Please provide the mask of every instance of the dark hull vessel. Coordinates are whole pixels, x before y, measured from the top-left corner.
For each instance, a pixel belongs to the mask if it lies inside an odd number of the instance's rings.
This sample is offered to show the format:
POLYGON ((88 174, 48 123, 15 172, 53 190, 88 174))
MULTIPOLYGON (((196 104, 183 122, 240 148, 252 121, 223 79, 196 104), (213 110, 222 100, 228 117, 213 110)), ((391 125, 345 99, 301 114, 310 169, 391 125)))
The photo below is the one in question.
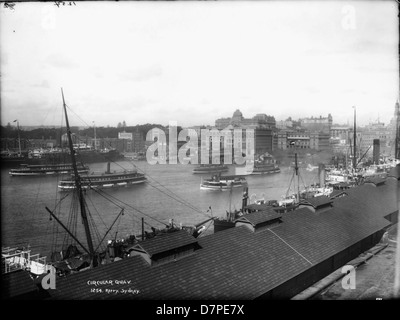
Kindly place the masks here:
MULTIPOLYGON (((32 165, 22 164, 20 168, 11 169, 9 173, 12 176, 44 176, 49 175, 68 174, 72 174, 74 169, 72 164, 68 164, 46 165, 32 165)), ((78 173, 86 173, 89 171, 89 167, 81 165, 77 166, 78 173)))
MULTIPOLYGON (((71 159, 71 156, 69 152, 56 152, 52 153, 48 153, 39 158, 29 157, 28 155, 14 156, 16 157, 8 156, 2 156, 0 160, 2 167, 17 167, 22 164, 35 165, 63 164, 71 159)), ((84 151, 78 151, 75 158, 78 163, 82 162, 86 164, 94 163, 109 162, 113 162, 123 160, 124 156, 115 150, 110 150, 106 152, 94 150, 84 151)))

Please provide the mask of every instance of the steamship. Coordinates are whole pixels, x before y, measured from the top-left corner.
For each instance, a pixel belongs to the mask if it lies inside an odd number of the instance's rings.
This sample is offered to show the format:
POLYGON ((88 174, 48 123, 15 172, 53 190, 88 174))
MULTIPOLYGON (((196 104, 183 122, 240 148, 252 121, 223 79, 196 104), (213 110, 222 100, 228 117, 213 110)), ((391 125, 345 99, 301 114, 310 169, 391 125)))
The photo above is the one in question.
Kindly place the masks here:
MULTIPOLYGON (((125 187, 130 185, 144 183, 147 179, 144 174, 136 172, 138 170, 134 170, 119 172, 110 172, 110 162, 107 165, 107 171, 101 174, 95 174, 93 173, 85 176, 81 176, 81 189, 97 189, 102 188, 125 187)), ((71 190, 76 188, 75 180, 71 177, 70 179, 62 180, 58 186, 61 191, 66 191, 71 190)))

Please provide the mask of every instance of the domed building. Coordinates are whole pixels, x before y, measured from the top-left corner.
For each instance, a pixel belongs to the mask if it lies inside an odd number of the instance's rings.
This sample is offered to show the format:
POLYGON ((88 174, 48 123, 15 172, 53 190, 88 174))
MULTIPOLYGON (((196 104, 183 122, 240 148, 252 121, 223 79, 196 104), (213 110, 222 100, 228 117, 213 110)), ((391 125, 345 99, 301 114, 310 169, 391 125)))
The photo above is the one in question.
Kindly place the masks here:
POLYGON ((266 152, 271 152, 273 149, 273 132, 276 128, 276 122, 274 116, 269 116, 265 114, 258 114, 251 118, 245 118, 240 110, 236 109, 231 118, 220 118, 215 121, 215 127, 220 130, 226 129, 230 130, 237 129, 254 129, 254 139, 255 137, 254 145, 256 154, 262 154, 266 152))
POLYGON ((276 122, 274 116, 269 116, 265 114, 258 114, 251 118, 244 118, 242 113, 238 108, 236 110, 231 118, 221 118, 216 120, 215 123, 216 128, 220 130, 224 129, 231 125, 234 127, 239 127, 244 129, 247 128, 251 128, 256 129, 254 128, 276 129, 276 122))
POLYGON ((237 109, 233 114, 232 118, 231 119, 230 124, 234 126, 240 126, 244 119, 243 115, 239 109, 237 109))

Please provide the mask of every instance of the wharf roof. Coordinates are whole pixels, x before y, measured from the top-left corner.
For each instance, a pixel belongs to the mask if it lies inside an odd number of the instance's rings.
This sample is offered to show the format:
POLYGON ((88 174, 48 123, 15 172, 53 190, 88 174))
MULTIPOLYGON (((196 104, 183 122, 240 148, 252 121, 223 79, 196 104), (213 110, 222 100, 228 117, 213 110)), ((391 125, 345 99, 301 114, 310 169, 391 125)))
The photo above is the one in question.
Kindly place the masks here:
POLYGON ((330 198, 333 199, 339 197, 343 195, 347 195, 346 191, 342 190, 333 190, 330 195, 330 198))
MULTIPOLYGON (((196 239, 201 248, 192 254, 172 262, 150 267, 141 256, 135 256, 57 279, 57 288, 51 291, 52 299, 142 299, 146 300, 167 299, 222 299, 255 299, 312 267, 390 225, 384 217, 397 210, 398 182, 391 180, 396 183, 387 183, 381 186, 364 185, 347 190, 348 196, 335 199, 333 207, 317 215, 307 208, 302 208, 282 216, 283 223, 262 231, 254 233, 245 226, 239 226, 196 239), (108 286, 89 286, 88 280, 106 280, 120 279, 131 281, 130 288, 139 290, 139 294, 105 294, 104 289, 108 286), (91 293, 90 288, 103 288, 103 292, 91 293)), ((114 289, 127 287, 114 285, 107 288, 114 289)))
POLYGON ((333 201, 330 197, 322 196, 318 196, 316 197, 310 198, 302 200, 300 204, 303 205, 310 205, 316 209, 320 207, 325 206, 332 203, 333 201))
POLYGON ((197 239, 190 235, 184 230, 180 230, 174 232, 168 233, 164 233, 160 234, 153 238, 138 243, 135 247, 139 246, 141 248, 145 251, 151 256, 159 253, 168 251, 177 248, 192 244, 197 243, 197 239))
POLYGON ((2 274, 2 299, 17 299, 31 297, 35 297, 38 292, 38 289, 33 280, 30 276, 28 272, 23 270, 14 271, 9 273, 2 274))
POLYGON ((372 178, 367 178, 364 183, 371 183, 377 186, 377 185, 381 185, 381 184, 385 183, 386 179, 387 178, 377 177, 370 177, 372 178))
POLYGON ((247 214, 235 220, 235 222, 240 222, 246 221, 250 223, 254 226, 266 222, 282 217, 282 214, 277 212, 271 208, 267 210, 263 211, 259 211, 247 214))
POLYGON ((265 211, 270 209, 273 207, 269 204, 265 204, 267 203, 263 204, 251 204, 245 207, 245 209, 247 209, 257 211, 265 211))

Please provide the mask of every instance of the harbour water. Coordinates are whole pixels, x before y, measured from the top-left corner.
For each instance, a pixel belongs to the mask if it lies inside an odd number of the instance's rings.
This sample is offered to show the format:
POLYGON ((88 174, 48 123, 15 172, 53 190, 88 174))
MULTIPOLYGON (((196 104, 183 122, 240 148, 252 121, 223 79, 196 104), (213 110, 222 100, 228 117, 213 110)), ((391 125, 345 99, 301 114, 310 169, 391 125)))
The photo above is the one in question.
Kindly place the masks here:
MULTIPOLYGON (((210 216, 225 217, 227 210, 241 208, 243 190, 238 188, 228 191, 214 191, 200 190, 201 179, 210 179, 210 174, 192 174, 194 165, 173 164, 159 165, 151 165, 144 161, 122 161, 111 164, 111 171, 133 170, 136 166, 139 172, 144 172, 148 179, 147 183, 112 189, 105 189, 105 194, 114 204, 95 191, 87 191, 86 196, 87 204, 100 234, 105 234, 120 212, 123 206, 124 214, 115 224, 106 239, 118 238, 133 234, 137 235, 141 233, 143 216, 145 223, 145 230, 150 231, 150 227, 161 228, 172 219, 176 224, 193 225, 207 220, 210 216)), ((43 256, 49 256, 55 244, 63 241, 59 234, 66 234, 50 216, 45 207, 53 211, 56 207, 61 213, 61 217, 66 225, 71 211, 72 194, 58 191, 59 176, 31 177, 10 177, 6 168, 1 168, 1 199, 2 245, 16 247, 29 245, 33 253, 39 253, 43 256), (66 197, 59 206, 58 201, 65 196, 66 197)), ((280 173, 265 175, 247 176, 250 200, 253 203, 255 198, 279 199, 286 193, 293 175, 293 168, 282 167, 280 173)), ((300 186, 318 182, 318 170, 309 171, 300 169, 300 186)), ((106 171, 107 163, 89 164, 90 171, 98 173, 106 171)), ((235 168, 232 164, 224 175, 235 174, 235 168)), ((206 233, 212 233, 213 227, 210 222, 206 224, 206 233)), ((78 222, 78 231, 83 235, 82 224, 78 222)))

